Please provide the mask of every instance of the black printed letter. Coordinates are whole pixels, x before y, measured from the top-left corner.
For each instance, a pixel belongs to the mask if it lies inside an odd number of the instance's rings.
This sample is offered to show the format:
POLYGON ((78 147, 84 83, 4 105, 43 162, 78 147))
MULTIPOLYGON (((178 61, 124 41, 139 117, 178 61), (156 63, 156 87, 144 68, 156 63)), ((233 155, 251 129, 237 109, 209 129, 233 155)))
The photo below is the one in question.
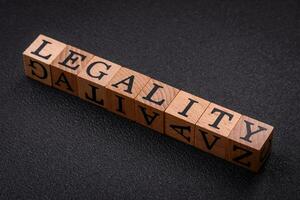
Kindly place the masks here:
POLYGON ((152 116, 147 114, 146 112, 146 108, 145 108, 141 106, 139 106, 139 107, 143 114, 145 120, 147 124, 148 125, 150 126, 159 114, 155 112, 152 112, 155 114, 152 116))
POLYGON ((68 65, 69 60, 70 61, 72 65, 73 64, 77 61, 79 57, 77 56, 80 56, 80 60, 83 61, 85 60, 86 56, 79 53, 75 52, 71 50, 68 51, 71 53, 67 56, 63 62, 60 62, 58 63, 73 70, 75 70, 80 66, 79 64, 75 66, 68 65))
POLYGON ((162 105, 164 103, 165 99, 159 100, 161 101, 156 101, 152 99, 151 99, 154 94, 159 88, 163 88, 163 87, 158 85, 154 83, 153 82, 154 86, 147 96, 146 97, 142 97, 142 98, 158 105, 162 105))
POLYGON ((251 164, 248 160, 248 162, 242 162, 241 160, 252 155, 252 152, 246 149, 239 147, 235 145, 233 147, 233 151, 240 150, 242 150, 244 153, 232 159, 234 161, 242 165, 249 167, 251 166, 251 164))
POLYGON ((244 137, 241 137, 239 138, 247 141, 251 143, 252 141, 250 139, 251 136, 258 133, 258 132, 262 131, 266 131, 267 129, 263 127, 260 126, 259 125, 257 130, 252 132, 251 127, 251 125, 255 125, 254 124, 245 120, 243 121, 246 123, 246 127, 247 133, 244 137))
POLYGON ((33 54, 40 57, 45 59, 48 60, 52 55, 53 54, 46 55, 44 56, 40 54, 41 50, 48 44, 52 44, 52 43, 45 40, 43 40, 43 42, 36 50, 31 52, 33 54))
POLYGON ((189 98, 189 102, 190 101, 183 111, 181 112, 179 112, 177 113, 186 117, 188 117, 187 113, 190 108, 191 108, 194 103, 200 103, 194 100, 189 98))
POLYGON ((216 143, 220 138, 221 137, 218 137, 214 135, 213 134, 214 139, 210 145, 209 143, 206 136, 208 133, 204 132, 200 130, 199 131, 201 134, 203 138, 206 145, 207 149, 211 150, 216 143))
POLYGON ((110 69, 111 65, 107 65, 106 63, 99 61, 98 62, 94 62, 89 65, 86 70, 87 74, 91 77, 95 78, 99 78, 97 79, 100 80, 106 75, 108 74, 101 71, 98 72, 101 74, 97 75, 92 75, 91 71, 93 67, 97 64, 103 64, 106 68, 108 70, 110 69))
POLYGON ((123 97, 116 95, 116 96, 118 99, 118 107, 116 111, 120 112, 124 114, 126 113, 123 111, 123 103, 122 103, 124 99, 123 97))
POLYGON ((90 100, 91 101, 92 101, 102 106, 104 105, 104 101, 103 99, 99 100, 97 100, 96 91, 96 90, 100 88, 98 88, 92 85, 88 84, 91 88, 92 90, 92 97, 89 97, 87 93, 85 93, 85 98, 90 100))
POLYGON ((48 75, 46 68, 41 64, 38 62, 34 61, 30 59, 30 61, 29 66, 33 68, 33 69, 31 70, 32 75, 33 75, 39 78, 40 79, 46 79, 48 75), (35 70, 32 70, 35 69, 36 69, 36 68, 38 65, 41 69, 42 67, 43 74, 41 75, 36 74, 35 70))
POLYGON ((70 85, 65 75, 63 74, 65 73, 61 73, 61 74, 58 79, 55 83, 55 85, 61 86, 60 83, 61 82, 65 84, 66 84, 68 91, 69 89, 72 93, 73 91, 73 90, 70 85))
POLYGON ((133 82, 135 77, 133 76, 134 75, 130 76, 127 78, 118 82, 119 83, 112 84, 112 86, 118 88, 118 85, 122 83, 123 84, 127 86, 127 89, 125 90, 124 91, 128 93, 132 94, 132 92, 133 82))
POLYGON ((211 113, 212 114, 216 112, 219 112, 220 114, 217 118, 213 124, 209 124, 209 126, 211 126, 217 129, 219 129, 218 125, 224 116, 227 115, 229 119, 229 121, 231 121, 233 117, 233 115, 231 114, 216 108, 214 108, 211 113))
POLYGON ((191 127, 189 126, 183 126, 171 125, 169 126, 179 134, 183 136, 189 143, 190 141, 190 136, 185 136, 184 133, 185 130, 189 132, 191 131, 191 127))

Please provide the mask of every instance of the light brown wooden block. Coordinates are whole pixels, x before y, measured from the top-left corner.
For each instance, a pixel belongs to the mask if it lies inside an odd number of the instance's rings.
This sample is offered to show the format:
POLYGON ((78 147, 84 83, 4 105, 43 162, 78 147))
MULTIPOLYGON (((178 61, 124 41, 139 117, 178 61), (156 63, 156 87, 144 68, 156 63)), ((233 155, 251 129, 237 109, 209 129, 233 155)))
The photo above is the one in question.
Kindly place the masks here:
POLYGON ((109 99, 108 104, 108 109, 113 112, 129 119, 134 120, 135 118, 135 98, 150 79, 150 77, 124 67, 122 67, 116 74, 109 83, 106 87, 107 89, 107 98, 109 99))
POLYGON ((180 91, 165 111, 165 134, 178 140, 191 145, 194 145, 195 133, 195 125, 198 120, 204 112, 208 106, 209 106, 210 102, 186 92, 180 91))
POLYGON ((214 103, 211 103, 196 124, 195 133, 195 147, 196 147, 206 152, 208 152, 224 159, 228 158, 227 157, 228 137, 230 133, 237 123, 241 116, 242 115, 238 113, 218 105, 214 103))
POLYGON ((78 96, 83 99, 101 107, 107 108, 106 87, 109 82, 118 71, 122 67, 119 65, 99 57, 94 56, 87 65, 84 70, 79 73, 77 77, 78 91, 78 96))
POLYGON ((35 40, 23 53, 23 58, 24 68, 26 76, 41 82, 47 85, 51 86, 52 84, 51 72, 50 65, 63 50, 66 46, 64 43, 58 41, 41 34, 35 40))
POLYGON ((78 95, 77 78, 77 76, 81 70, 85 68, 87 64, 94 56, 94 55, 82 50, 69 45, 67 45, 67 46, 52 63, 51 66, 52 82, 52 86, 63 91, 76 96, 78 95))
POLYGON ((139 123, 155 130, 161 133, 164 133, 164 112, 165 110, 175 97, 179 91, 179 90, 171 86, 156 80, 150 79, 149 81, 141 91, 135 99, 135 120, 139 123))
POLYGON ((253 171, 258 171, 268 157, 271 151, 273 131, 273 127, 269 125, 249 117, 243 115, 235 127, 231 132, 229 136, 228 156, 228 160, 236 164, 244 167, 253 171))

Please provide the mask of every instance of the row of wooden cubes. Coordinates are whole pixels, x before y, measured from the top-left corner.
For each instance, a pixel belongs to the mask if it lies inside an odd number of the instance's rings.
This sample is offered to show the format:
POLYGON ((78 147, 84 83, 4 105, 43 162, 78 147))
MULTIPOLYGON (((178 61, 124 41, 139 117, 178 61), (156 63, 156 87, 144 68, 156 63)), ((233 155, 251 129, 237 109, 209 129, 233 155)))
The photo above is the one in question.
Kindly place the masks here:
POLYGON ((204 151, 254 171, 258 171, 270 153, 273 127, 264 123, 213 103, 142 74, 72 46, 60 42, 40 34, 36 39, 23 53, 24 68, 27 76, 43 83, 79 97, 87 101, 153 129, 204 151))

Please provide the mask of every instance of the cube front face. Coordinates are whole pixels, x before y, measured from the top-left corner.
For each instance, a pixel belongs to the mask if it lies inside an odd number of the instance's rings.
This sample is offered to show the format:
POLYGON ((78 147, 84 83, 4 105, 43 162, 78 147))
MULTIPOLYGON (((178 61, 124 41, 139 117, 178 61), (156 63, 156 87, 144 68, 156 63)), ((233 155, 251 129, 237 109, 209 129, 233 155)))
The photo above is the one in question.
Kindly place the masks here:
POLYGON ((46 85, 51 86, 52 86, 51 70, 50 65, 48 65, 44 63, 39 60, 33 59, 35 58, 30 58, 29 56, 23 55, 23 58, 24 68, 26 76, 38 81, 46 85))
POLYGON ((115 75, 106 87, 107 91, 107 95, 110 100, 108 103, 108 110, 127 118, 133 120, 135 119, 135 98, 147 83, 150 79, 150 77, 144 75, 133 70, 127 69, 129 68, 122 67, 115 75))
POLYGON ((78 91, 78 96, 82 99, 89 102, 94 104, 103 108, 106 108, 107 102, 107 96, 105 86, 99 85, 94 82, 78 77, 77 79, 78 91))
POLYGON ((52 83, 53 87, 54 87, 70 94, 72 94, 76 96, 78 95, 77 76, 87 65, 90 60, 94 57, 94 55, 80 49, 68 45, 57 57, 52 63, 51 65, 52 83))
POLYGON ((164 123, 164 133, 169 136, 179 141, 183 142, 187 144, 194 145, 195 135, 195 124, 193 124, 185 120, 182 120, 176 117, 175 116, 165 112, 164 123))
POLYGON ((121 66, 109 61, 99 57, 95 56, 90 61, 87 65, 78 75, 77 81, 78 87, 78 96, 82 99, 104 108, 107 108, 107 104, 109 100, 106 95, 107 91, 106 87, 109 82, 114 76, 121 68, 121 66))
POLYGON ((24 68, 26 76, 50 86, 52 86, 52 82, 50 65, 64 49, 66 46, 65 44, 51 38, 47 37, 43 35, 39 35, 35 40, 23 53, 23 60, 24 68))
POLYGON ((198 97, 183 91, 180 91, 168 107, 165 112, 165 134, 178 140, 191 145, 194 145, 195 133, 194 128, 195 130, 195 125, 198 120, 207 108, 210 102, 198 97))
POLYGON ((117 93, 107 89, 106 87, 107 95, 107 99, 109 99, 107 109, 114 113, 122 116, 128 119, 133 120, 135 119, 135 103, 134 99, 128 97, 122 94, 117 93))
POLYGON ((273 131, 273 127, 269 125, 259 121, 243 115, 235 127, 232 131, 229 136, 228 155, 228 160, 236 164, 249 169, 253 171, 258 171, 260 167, 261 167, 271 151, 272 143, 273 131))
POLYGON ((164 133, 164 112, 168 106, 179 92, 179 90, 171 86, 151 78, 135 99, 135 121, 145 126, 153 129, 161 133, 164 133))
POLYGON ((164 132, 164 112, 155 108, 149 106, 140 102, 135 102, 135 121, 158 132, 163 134, 164 132))
POLYGON ((213 103, 211 103, 196 124, 195 131, 195 147, 196 147, 204 151, 225 159, 226 159, 228 155, 227 156, 228 137, 230 133, 237 123, 241 116, 241 114, 228 109, 213 103))

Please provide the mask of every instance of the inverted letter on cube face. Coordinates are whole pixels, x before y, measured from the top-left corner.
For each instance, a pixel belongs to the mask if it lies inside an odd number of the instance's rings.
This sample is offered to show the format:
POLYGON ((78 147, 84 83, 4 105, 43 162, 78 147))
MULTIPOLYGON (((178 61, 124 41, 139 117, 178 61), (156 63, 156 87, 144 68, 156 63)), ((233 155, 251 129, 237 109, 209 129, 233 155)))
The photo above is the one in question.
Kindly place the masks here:
POLYGON ((155 130, 161 133, 164 133, 164 112, 165 110, 175 97, 179 91, 179 90, 171 86, 156 80, 150 79, 149 81, 136 98, 135 101, 135 120, 139 123, 155 130))
POLYGON ((237 123, 241 116, 241 114, 228 109, 213 103, 211 103, 196 124, 195 131, 195 147, 207 152, 211 153, 219 157, 226 159, 227 157, 228 137, 230 133, 237 123))
POLYGON ((168 107, 165 112, 165 134, 185 143, 189 144, 194 145, 195 125, 198 120, 204 112, 208 106, 210 102, 198 97, 183 91, 180 91, 168 107))
POLYGON ((63 50, 66 46, 65 44, 53 39, 43 35, 39 35, 35 40, 23 53, 23 60, 25 72, 26 76, 41 82, 47 85, 51 86, 52 84, 50 65, 57 57, 63 50))
POLYGON ((272 138, 273 134, 273 127, 269 125, 259 121, 243 115, 237 124, 231 132, 229 136, 229 145, 228 160, 234 163, 249 169, 253 171, 258 171, 268 157, 271 151, 272 138))
POLYGON ((135 98, 150 79, 149 77, 137 72, 124 67, 122 67, 116 74, 109 83, 106 87, 107 89, 107 98, 109 99, 108 104, 108 109, 113 112, 129 119, 134 120, 135 112, 135 98))
POLYGON ((106 86, 113 77, 118 71, 122 67, 119 65, 99 57, 95 56, 90 61, 87 65, 84 70, 79 73, 77 78, 78 88, 78 96, 83 99, 90 102, 102 107, 107 108, 106 86))
POLYGON ((87 52, 74 47, 68 45, 59 55, 54 61, 51 65, 52 83, 53 87, 74 95, 78 96, 77 77, 77 76, 81 70, 83 70, 86 66, 89 61, 95 56, 87 52))

